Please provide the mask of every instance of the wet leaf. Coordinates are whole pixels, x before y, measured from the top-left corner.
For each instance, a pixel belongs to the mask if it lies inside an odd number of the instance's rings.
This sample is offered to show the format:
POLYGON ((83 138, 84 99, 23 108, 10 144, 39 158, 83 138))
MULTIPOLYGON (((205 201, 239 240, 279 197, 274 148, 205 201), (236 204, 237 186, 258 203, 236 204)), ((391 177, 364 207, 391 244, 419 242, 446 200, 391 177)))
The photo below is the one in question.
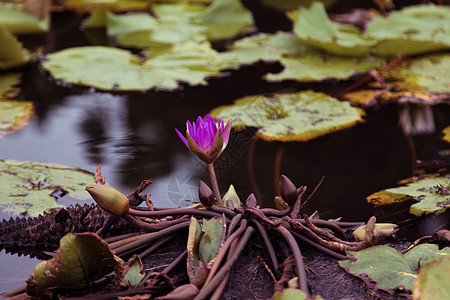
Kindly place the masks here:
MULTIPOLYGON (((396 232, 398 231, 398 227, 396 224, 388 223, 376 223, 374 228, 373 229, 373 234, 376 239, 379 239, 387 237, 392 235, 396 232)), ((353 235, 357 241, 362 241, 366 240, 366 231, 367 225, 363 225, 353 231, 353 235)))
POLYGON ((72 198, 82 200, 86 200, 90 198, 84 189, 86 185, 91 184, 94 180, 94 175, 85 171, 54 164, 42 164, 30 162, 23 162, 11 160, 0 160, 0 181, 1 185, 0 194, 0 204, 3 211, 12 214, 27 214, 35 217, 44 211, 65 206, 55 201, 63 197, 67 194, 72 198))
MULTIPOLYGON (((26 10, 22 3, 8 3, 0 2, 0 25, 2 25, 9 31, 13 34, 28 34, 43 33, 48 31, 49 25, 49 18, 43 18, 42 20, 37 17, 30 12, 26 10)), ((4 44, 0 42, 0 44, 4 44)))
POLYGON ((13 99, 14 95, 17 90, 11 87, 20 81, 21 73, 6 73, 4 74, 0 74, 0 139, 7 134, 10 134, 20 129, 26 125, 33 111, 33 106, 32 102, 24 101, 20 101, 8 100, 13 99))
POLYGON ((376 45, 377 41, 366 36, 355 26, 336 23, 330 20, 327 15, 324 5, 320 2, 313 2, 309 8, 300 8, 297 12, 289 14, 294 23, 293 31, 301 40, 329 52, 340 55, 347 56, 360 56, 368 54, 373 46, 376 45))
POLYGON ((387 189, 373 194, 366 198, 368 202, 374 204, 375 206, 386 205, 401 202, 408 200, 418 201, 410 207, 410 213, 419 216, 423 214, 434 213, 439 214, 445 211, 450 205, 450 193, 448 190, 450 187, 450 177, 446 176, 432 175, 427 175, 419 177, 412 177, 401 181, 398 183, 406 186, 387 189))
POLYGON ((373 20, 369 23, 366 29, 366 36, 380 42, 375 46, 376 55, 412 55, 425 53, 438 50, 450 49, 450 7, 446 6, 428 4, 424 5, 409 6, 398 11, 394 11, 386 17, 380 16, 375 16, 373 20))
POLYGON ((28 51, 22 47, 22 45, 17 39, 4 25, 0 24, 0 70, 4 70, 16 68, 22 66, 30 61, 31 57, 28 51))
MULTIPOLYGON (((228 200, 232 201, 233 206, 234 208, 238 207, 242 207, 242 204, 233 185, 230 185, 228 190, 222 198, 223 204, 221 205, 226 206, 228 205, 226 204, 228 200)), ((214 203, 217 205, 220 203, 214 203)))
POLYGON ((365 249, 358 252, 347 252, 347 255, 356 261, 344 260, 339 262, 340 266, 350 273, 361 278, 367 282, 374 282, 377 288, 387 290, 393 290, 402 287, 407 290, 412 290, 414 281, 420 268, 429 261, 446 257, 450 257, 450 247, 439 250, 437 245, 431 244, 422 244, 413 248, 405 254, 399 253, 393 248, 383 245, 376 246, 365 249))
POLYGON ((27 293, 30 295, 40 295, 53 288, 60 288, 79 289, 87 287, 94 280, 113 271, 120 275, 121 264, 116 260, 107 243, 93 233, 69 233, 60 239, 60 245, 54 257, 37 265, 33 273, 27 280, 27 293))
POLYGON ((393 87, 404 90, 417 90, 438 93, 447 93, 447 97, 450 97, 450 85, 449 81, 450 75, 450 53, 437 53, 408 59, 396 66, 383 73, 383 76, 386 80, 395 82, 389 83, 391 87, 393 87))
POLYGON ((228 105, 219 107, 210 112, 210 115, 222 119, 231 119, 233 127, 238 130, 248 127, 256 127, 259 129, 254 137, 269 141, 305 141, 352 126, 358 122, 362 122, 362 117, 364 113, 361 109, 352 107, 346 102, 341 102, 336 99, 322 93, 318 93, 311 91, 304 91, 297 93, 287 94, 259 95, 247 96, 237 100, 233 105, 228 105))
POLYGON ((303 81, 318 81, 328 79, 347 79, 355 75, 368 72, 371 68, 379 68, 384 64, 384 60, 372 57, 350 58, 328 54, 301 41, 293 33, 279 32, 275 34, 269 34, 263 33, 236 41, 227 51, 220 54, 224 57, 232 57, 235 61, 230 67, 237 68, 243 65, 253 64, 260 60, 265 61, 278 61, 284 66, 284 70, 277 74, 269 74, 264 77, 270 81, 292 80, 303 81))
POLYGON ((135 288, 139 286, 144 278, 146 274, 143 270, 143 265, 141 260, 139 256, 135 255, 128 261, 126 268, 128 268, 128 269, 125 274, 123 280, 127 285, 127 286, 135 288))
POLYGON ((413 299, 417 300, 446 299, 450 299, 450 286, 448 283, 448 275, 450 272, 450 257, 446 257, 440 260, 433 260, 426 263, 420 271, 414 283, 413 290, 413 299))
POLYGON ((122 91, 141 90, 146 90, 158 87, 168 89, 176 89, 181 81, 194 85, 201 85, 206 84, 205 77, 219 74, 219 69, 223 66, 224 62, 207 42, 201 43, 190 42, 177 45, 170 49, 148 59, 139 58, 124 50, 108 47, 94 46, 69 48, 49 55, 47 60, 41 64, 57 79, 76 84, 91 86, 104 90, 118 90, 122 91))

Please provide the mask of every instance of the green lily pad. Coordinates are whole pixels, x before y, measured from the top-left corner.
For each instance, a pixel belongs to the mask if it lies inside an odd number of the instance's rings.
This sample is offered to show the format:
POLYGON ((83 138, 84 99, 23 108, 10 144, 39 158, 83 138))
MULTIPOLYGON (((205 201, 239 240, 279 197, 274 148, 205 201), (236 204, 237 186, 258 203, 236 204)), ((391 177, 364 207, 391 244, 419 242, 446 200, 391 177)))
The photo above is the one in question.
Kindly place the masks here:
POLYGON ((339 262, 340 266, 353 275, 360 277, 368 283, 373 281, 378 289, 393 290, 401 288, 408 290, 412 290, 414 281, 421 266, 423 266, 429 261, 446 257, 450 257, 450 247, 439 250, 437 245, 431 244, 420 244, 404 254, 399 253, 393 248, 383 245, 371 247, 357 252, 346 252, 348 256, 356 261, 344 260, 339 262))
POLYGON ((187 82, 192 85, 204 85, 206 76, 217 75, 225 62, 219 57, 217 52, 211 49, 209 43, 186 42, 188 43, 179 44, 170 49, 148 59, 139 58, 124 50, 109 47, 95 46, 69 48, 49 55, 47 61, 42 62, 43 67, 51 73, 53 77, 71 83, 92 86, 99 89, 127 91, 136 90, 148 90, 156 87, 168 89, 177 89, 179 82, 187 82))
POLYGON ((450 187, 450 176, 428 175, 409 178, 401 181, 398 183, 406 186, 387 189, 373 194, 366 198, 368 202, 374 204, 375 206, 386 205, 402 202, 408 200, 416 200, 417 202, 410 207, 410 213, 420 217, 423 214, 434 213, 439 214, 445 211, 450 205, 450 192, 447 191, 450 187))
POLYGON ((58 288, 79 289, 88 287, 92 281, 99 278, 99 276, 107 274, 114 270, 116 274, 120 274, 121 264, 115 257, 109 248, 107 243, 93 233, 81 233, 75 234, 69 233, 60 239, 60 246, 52 259, 44 261, 37 265, 33 273, 27 280, 27 294, 38 296, 51 289, 58 288))
POLYGON ((41 164, 30 162, 22 162, 10 160, 0 160, 0 181, 1 185, 0 194, 0 206, 4 212, 17 215, 22 214, 27 214, 35 217, 44 211, 54 208, 65 207, 54 200, 61 198, 67 193, 71 198, 82 200, 86 200, 90 199, 89 195, 85 191, 85 186, 94 182, 94 175, 85 171, 54 164, 41 164))
POLYGON ((417 90, 438 93, 446 93, 448 98, 450 95, 450 84, 449 80, 450 76, 450 53, 437 53, 414 58, 410 58, 395 66, 387 71, 383 72, 383 77, 389 81, 393 81, 388 84, 393 87, 404 90, 417 90))
POLYGON ((4 70, 16 68, 22 66, 30 61, 31 57, 28 51, 22 47, 22 45, 17 39, 5 26, 0 23, 0 70, 4 70))
POLYGON ((358 108, 353 107, 347 102, 341 102, 325 94, 311 91, 305 91, 297 93, 287 94, 259 95, 247 96, 240 99, 236 100, 234 104, 219 107, 210 112, 211 116, 225 120, 232 119, 232 127, 238 130, 248 127, 256 127, 259 129, 254 137, 269 141, 305 141, 352 126, 357 123, 362 121, 364 111, 358 108))
POLYGON ((274 300, 320 300, 324 299, 322 297, 318 295, 310 297, 304 292, 298 289, 291 288, 287 288, 280 292, 280 291, 275 292, 272 298, 274 300))
POLYGON ((8 73, 4 74, 0 74, 0 138, 6 135, 17 131, 24 127, 28 122, 29 118, 32 114, 33 110, 33 103, 28 101, 17 101, 11 100, 18 89, 12 88, 13 85, 19 83, 21 78, 21 73, 8 73))
POLYGON ((443 135, 442 139, 447 142, 450 143, 450 126, 447 126, 447 127, 443 129, 442 133, 443 135))
POLYGON ((386 17, 376 15, 366 28, 366 36, 380 42, 375 46, 376 55, 411 55, 420 54, 433 51, 448 49, 450 48, 450 7, 446 6, 429 4, 425 5, 410 6, 398 11, 394 11, 386 17))
POLYGON ((143 264, 140 257, 138 255, 134 255, 127 263, 125 267, 125 268, 129 268, 127 269, 125 274, 123 280, 128 286, 134 288, 138 287, 142 284, 146 274, 145 273, 143 269, 143 264))
POLYGON ((192 216, 189 230, 187 248, 188 259, 187 260, 187 270, 190 282, 200 288, 205 280, 220 247, 222 242, 222 235, 226 233, 226 225, 221 218, 214 217, 209 220, 203 220, 203 225, 200 225, 196 219, 192 216))
POLYGON ((450 257, 446 257, 440 260, 434 260, 426 263, 420 271, 414 283, 413 292, 413 299, 417 300, 419 299, 423 300, 442 299, 450 299, 450 286, 448 283, 448 275, 450 272, 450 257))
POLYGON ((98 9, 106 10, 116 12, 137 11, 141 10, 145 10, 149 8, 150 1, 146 0, 64 0, 65 9, 75 11, 81 13, 88 13, 98 9))
POLYGON ((289 14, 294 23, 293 31, 301 40, 329 52, 340 55, 347 56, 362 56, 368 54, 373 46, 376 45, 377 41, 366 36, 355 26, 351 25, 340 24, 332 21, 328 18, 324 5, 320 2, 313 2, 309 8, 303 7, 296 12, 289 14))
POLYGON ((264 77, 270 81, 295 80, 304 82, 325 80, 326 79, 347 79, 355 75, 363 73, 367 73, 370 69, 382 67, 385 63, 383 59, 367 56, 366 57, 354 58, 339 56, 326 53, 303 42, 292 33, 282 32, 278 32, 275 34, 269 34, 263 33, 238 40, 230 47, 228 51, 221 53, 222 57, 228 57, 235 61, 228 67, 237 68, 243 65, 252 64, 258 61, 278 61, 284 66, 284 70, 276 74, 268 74, 264 77))
POLYGON ((8 3, 0 2, 0 25, 3 25, 7 29, 13 34, 26 34, 43 33, 48 31, 49 25, 49 19, 48 17, 41 20, 30 12, 27 11, 21 3, 8 3))

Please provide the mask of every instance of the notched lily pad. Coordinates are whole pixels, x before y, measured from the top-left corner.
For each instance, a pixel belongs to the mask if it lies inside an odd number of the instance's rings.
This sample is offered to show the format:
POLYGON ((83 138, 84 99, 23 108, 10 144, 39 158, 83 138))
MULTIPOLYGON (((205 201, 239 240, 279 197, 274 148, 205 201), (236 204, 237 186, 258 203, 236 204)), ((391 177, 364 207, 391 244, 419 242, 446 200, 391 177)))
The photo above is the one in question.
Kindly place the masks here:
POLYGON ((450 257, 446 257, 440 260, 433 260, 424 265, 420 271, 414 283, 413 292, 413 299, 415 300, 450 299, 450 286, 448 282, 450 271, 450 257))
POLYGON ((222 106, 217 108, 210 112, 210 115, 222 119, 231 119, 233 127, 238 130, 248 127, 258 127, 255 137, 269 141, 305 141, 352 126, 359 122, 362 122, 363 110, 353 107, 347 102, 341 102, 325 94, 311 91, 304 91, 297 93, 287 94, 259 95, 247 96, 237 100, 233 105, 222 106))
POLYGON ((433 244, 420 244, 404 254, 399 253, 393 248, 383 245, 371 247, 358 252, 347 252, 347 256, 355 261, 345 260, 339 262, 339 265, 351 274, 361 278, 369 284, 373 283, 377 288, 392 292, 396 289, 412 290, 414 281, 421 267, 429 261, 446 257, 450 257, 450 247, 439 250, 438 246, 433 244))
POLYGON ((204 85, 206 77, 219 74, 224 62, 207 42, 202 43, 189 42, 179 44, 170 49, 148 59, 135 56, 127 51, 115 48, 99 46, 76 47, 49 54, 47 61, 42 62, 43 67, 47 69, 53 77, 71 83, 90 86, 104 90, 116 90, 121 91, 144 90, 155 88, 174 89, 178 88, 179 82, 186 82, 192 85, 204 85))
POLYGON ((19 101, 9 100, 14 98, 14 95, 18 90, 12 87, 20 81, 21 75, 20 73, 8 73, 0 75, 0 139, 7 134, 10 134, 22 128, 27 124, 29 118, 33 112, 33 106, 32 102, 24 101, 19 101))
POLYGON ((98 279, 102 276, 114 271, 119 275, 122 267, 121 261, 117 260, 109 248, 108 244, 94 233, 69 233, 60 239, 60 246, 52 259, 44 261, 37 265, 33 273, 27 280, 27 294, 36 296, 40 296, 50 289, 58 288, 81 289, 89 286, 92 281, 98 279))
POLYGON ((376 206, 385 205, 402 202, 408 200, 416 200, 417 202, 410 207, 410 213, 420 217, 423 214, 434 213, 439 214, 445 211, 450 205, 450 176, 428 175, 409 178, 401 181, 398 183, 405 186, 387 189, 373 194, 366 198, 368 202, 376 206))
POLYGON ((17 215, 22 214, 27 214, 35 217, 44 211, 65 206, 56 201, 68 194, 72 198, 82 200, 86 200, 90 199, 89 195, 85 191, 85 186, 94 182, 94 175, 86 171, 76 169, 54 164, 42 164, 30 162, 23 162, 11 160, 0 160, 0 181, 1 185, 0 194, 0 208, 6 213, 17 215))

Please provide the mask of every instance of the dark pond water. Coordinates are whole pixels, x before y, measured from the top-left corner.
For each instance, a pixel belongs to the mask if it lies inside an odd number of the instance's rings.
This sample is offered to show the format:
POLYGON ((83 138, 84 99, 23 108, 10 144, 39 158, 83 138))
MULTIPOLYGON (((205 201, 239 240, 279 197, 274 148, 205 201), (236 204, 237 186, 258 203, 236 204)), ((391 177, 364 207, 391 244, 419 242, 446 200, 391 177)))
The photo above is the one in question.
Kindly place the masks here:
MULTIPOLYGON (((244 95, 269 93, 277 91, 293 91, 310 88, 318 90, 333 90, 339 87, 331 83, 304 85, 295 83, 267 84, 259 78, 263 70, 276 70, 278 66, 261 66, 230 73, 229 77, 211 80, 208 87, 185 87, 176 92, 154 91, 146 93, 113 94, 77 87, 60 87, 33 64, 25 70, 21 99, 34 101, 35 113, 29 124, 20 131, 0 139, 0 158, 47 163, 57 163, 93 172, 98 163, 102 164, 102 171, 108 182, 126 194, 130 193, 144 179, 151 178, 155 181, 148 190, 156 207, 187 206, 196 200, 198 179, 209 181, 206 168, 195 156, 190 153, 175 133, 174 128, 184 129, 186 120, 193 120, 199 115, 204 115, 218 105, 227 104, 244 95)), ((414 148, 398 126, 398 107, 390 105, 376 110, 369 110, 365 122, 349 129, 322 137, 307 143, 270 143, 252 140, 254 129, 232 132, 229 146, 215 164, 221 189, 224 193, 230 184, 234 185, 243 201, 251 192, 255 192, 264 205, 271 205, 275 194, 276 156, 282 154, 279 165, 280 173, 285 174, 297 185, 307 185, 310 193, 323 177, 323 182, 303 212, 308 213, 318 210, 323 218, 335 218, 341 216, 346 220, 365 221, 374 214, 388 221, 403 221, 397 216, 390 214, 394 211, 375 209, 365 202, 365 197, 378 190, 394 186, 398 180, 411 176, 413 171, 412 148, 420 160, 442 159, 438 153, 448 147, 438 140, 437 133, 413 137, 414 148)), ((81 33, 78 28, 79 19, 70 15, 64 26, 46 36, 48 52, 72 46, 107 43, 103 32, 81 33)), ((0 256, 0 293, 24 284, 24 279, 30 275, 38 260, 25 256, 11 255, 1 251, 0 256)), ((428 218, 406 224, 423 224, 413 230, 416 236, 428 234, 446 222, 449 214, 436 218, 428 218)), ((439 106, 434 108, 437 132, 449 123, 450 109, 439 106)), ((60 203, 71 204, 71 198, 62 198, 60 203)))

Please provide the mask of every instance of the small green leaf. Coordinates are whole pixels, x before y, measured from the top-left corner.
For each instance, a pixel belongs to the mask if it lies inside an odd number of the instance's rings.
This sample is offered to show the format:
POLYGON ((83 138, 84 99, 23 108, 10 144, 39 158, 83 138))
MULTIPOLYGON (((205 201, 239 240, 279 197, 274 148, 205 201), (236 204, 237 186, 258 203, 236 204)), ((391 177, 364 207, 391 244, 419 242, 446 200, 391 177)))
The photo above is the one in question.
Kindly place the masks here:
POLYGON ((274 293, 273 298, 275 300, 323 300, 322 296, 317 295, 317 296, 310 297, 304 292, 298 289, 291 288, 287 288, 282 291, 282 292, 278 291, 274 293))
POLYGON ((414 177, 402 180, 399 184, 406 185, 400 187, 392 188, 377 192, 367 197, 367 201, 377 206, 382 205, 387 205, 413 199, 417 201, 417 203, 413 204, 410 209, 410 213, 419 216, 423 214, 434 213, 439 214, 445 211, 450 205, 450 193, 447 191, 450 186, 450 177, 446 176, 429 175, 418 177, 414 177))
MULTIPOLYGON (((230 200, 232 201, 233 205, 234 208, 238 207, 242 207, 242 204, 233 185, 230 185, 228 190, 222 198, 223 203, 222 206, 227 206, 227 201, 230 200)), ((217 203, 214 204, 218 205, 219 204, 217 200, 217 203)))
POLYGON ((60 239, 60 246, 52 259, 44 261, 37 265, 33 273, 27 280, 27 294, 38 296, 53 288, 58 288, 79 289, 87 287, 94 280, 113 271, 120 275, 122 264, 116 259, 106 243, 94 233, 81 233, 75 234, 69 233, 60 239))
POLYGON ((202 228, 203 233, 204 233, 199 244, 199 259, 203 262, 205 266, 212 267, 208 265, 216 256, 221 245, 222 239, 222 235, 225 231, 226 224, 224 223, 222 218, 214 217, 209 220, 204 220, 202 228))
POLYGON ((358 122, 362 122, 362 116, 365 113, 361 109, 352 107, 346 102, 341 102, 325 94, 311 91, 304 91, 299 93, 285 94, 259 95, 247 96, 237 100, 233 105, 228 105, 219 107, 210 112, 211 116, 225 120, 232 119, 232 127, 238 130, 248 127, 256 127, 259 129, 254 137, 269 141, 305 141, 352 126, 358 122))
POLYGON ((44 211, 64 206, 54 200, 60 198, 67 194, 72 198, 86 200, 90 198, 88 193, 84 190, 86 186, 94 181, 94 175, 82 170, 54 164, 42 164, 30 162, 23 162, 11 160, 0 160, 0 201, 1 209, 5 212, 17 215, 22 214, 28 214, 35 217, 44 211))
POLYGON ((187 271, 189 278, 190 282, 192 283, 196 282, 198 270, 199 252, 199 244, 203 234, 201 226, 195 218, 191 217, 188 235, 187 248, 187 271))
POLYGON ((4 70, 16 68, 24 65, 30 61, 31 57, 28 51, 22 47, 22 45, 17 39, 5 26, 0 23, 0 70, 4 70))
POLYGON ((450 126, 447 126, 447 127, 443 129, 442 133, 443 135, 442 139, 447 142, 450 143, 450 126))
MULTIPOLYGON (((41 20, 30 12, 27 11, 22 3, 8 3, 0 2, 0 25, 2 25, 9 31, 13 34, 26 34, 43 33, 48 31, 49 25, 49 19, 48 17, 41 20)), ((1 41, 0 43, 3 48, 3 44, 1 41)))
POLYGON ((448 282, 450 271, 450 257, 446 257, 440 260, 433 260, 426 263, 420 271, 414 283, 413 292, 413 300, 450 299, 450 286, 448 282))
POLYGON ((407 290, 411 290, 419 269, 429 261, 436 259, 441 259, 445 257, 450 257, 450 247, 439 250, 437 245, 431 244, 422 244, 415 247, 403 255, 393 248, 383 245, 371 247, 357 252, 346 252, 348 256, 356 261, 344 260, 339 262, 340 266, 353 275, 363 278, 368 276, 371 281, 375 282, 377 288, 387 290, 393 290, 397 288, 402 287, 407 290))
POLYGON ((143 265, 141 260, 139 256, 135 255, 128 261, 127 265, 128 269, 125 274, 123 280, 129 287, 135 288, 139 286, 144 278, 146 274, 143 270, 143 265))

